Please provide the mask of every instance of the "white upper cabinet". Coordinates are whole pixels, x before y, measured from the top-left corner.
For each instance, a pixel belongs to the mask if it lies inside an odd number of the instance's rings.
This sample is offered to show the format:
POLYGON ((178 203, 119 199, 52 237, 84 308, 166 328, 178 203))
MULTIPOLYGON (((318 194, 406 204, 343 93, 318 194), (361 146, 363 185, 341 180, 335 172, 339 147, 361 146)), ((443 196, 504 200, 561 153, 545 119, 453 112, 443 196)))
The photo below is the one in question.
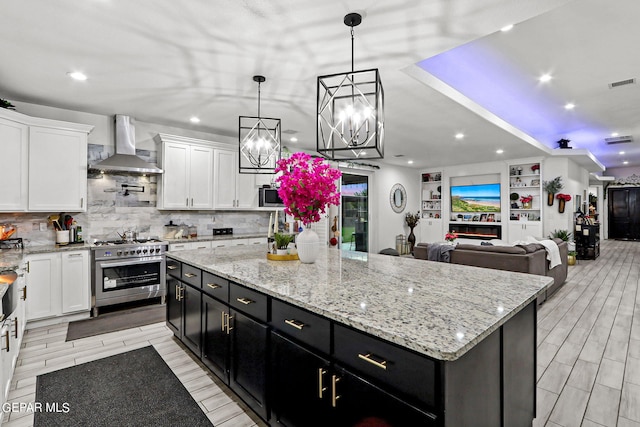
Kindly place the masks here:
POLYGON ((28 126, 24 124, 8 119, 0 118, 0 140, 5 161, 3 167, 3 172, 6 177, 12 178, 0 180, 0 211, 11 212, 25 211, 27 207, 28 173, 28 126))
POLYGON ((59 211, 78 212, 86 210, 87 194, 87 138, 94 126, 31 117, 4 109, 0 114, 0 140, 2 144, 4 157, 12 160, 5 162, 4 174, 13 178, 0 183, 0 211, 9 212, 32 211, 59 211))
POLYGON ((215 207, 217 209, 249 209, 258 207, 258 193, 255 174, 239 174, 239 165, 238 152, 236 151, 221 149, 215 149, 215 207))
POLYGON ((81 132, 31 126, 29 141, 29 200, 28 207, 30 211, 55 211, 59 210, 76 212, 86 210, 87 190, 87 134, 81 132))
POLYGON ((162 209, 199 210, 213 209, 214 185, 214 148, 204 141, 190 139, 161 134, 155 139, 162 143, 162 153, 161 162, 164 173, 161 178, 158 207, 162 209))

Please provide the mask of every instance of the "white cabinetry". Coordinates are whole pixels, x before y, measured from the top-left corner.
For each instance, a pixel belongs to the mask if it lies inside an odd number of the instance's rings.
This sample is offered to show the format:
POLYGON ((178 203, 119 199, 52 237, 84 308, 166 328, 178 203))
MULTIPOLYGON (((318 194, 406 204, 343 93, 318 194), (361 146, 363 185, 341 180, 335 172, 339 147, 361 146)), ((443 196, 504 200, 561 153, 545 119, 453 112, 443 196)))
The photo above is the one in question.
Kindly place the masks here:
POLYGON ((28 255, 26 259, 27 263, 27 282, 29 294, 27 305, 27 319, 32 320, 58 316, 69 313, 90 310, 89 252, 85 251, 58 252, 28 255))
POLYGON ((61 277, 62 313, 66 314, 90 309, 89 263, 89 251, 79 251, 77 252, 65 252, 61 253, 61 277))
MULTIPOLYGON (((18 297, 16 309, 6 318, 0 324, 0 382, 2 403, 7 402, 8 393, 15 368, 26 324, 25 311, 25 299, 26 295, 24 276, 20 276, 11 286, 18 286, 17 293, 18 297)), ((7 414, 3 412, 0 412, 0 419, 7 414)), ((12 292, 10 288, 7 292, 12 292)))
POLYGON ((215 149, 215 156, 215 202, 214 204, 216 209, 253 208, 258 207, 258 194, 255 174, 239 174, 239 165, 238 152, 229 150, 219 149, 215 149))
POLYGON ((529 235, 538 238, 542 238, 542 185, 539 161, 530 161, 509 165, 509 233, 508 240, 511 242, 522 240, 529 235))
POLYGON ((442 219, 430 219, 421 219, 419 224, 420 230, 420 234, 419 239, 417 243, 423 242, 428 243, 439 242, 443 241, 444 237, 444 233, 442 229, 442 219))
POLYGON ((191 242, 169 243, 169 251, 178 251, 185 250, 200 249, 204 249, 211 248, 211 241, 197 241, 191 242))
POLYGON ((3 165, 3 173, 5 179, 0 180, 0 211, 7 211, 11 212, 24 211, 27 209, 28 172, 28 126, 18 122, 0 117, 0 140, 2 144, 3 157, 5 161, 3 165))
POLYGON ((528 236, 536 237, 534 238, 538 239, 542 239, 542 224, 538 221, 509 221, 509 241, 512 242, 523 240, 528 236))
POLYGON ((2 109, 0 113, 0 139, 2 143, 4 157, 12 160, 5 162, 3 173, 13 178, 0 183, 0 211, 43 211, 48 212, 57 211, 78 212, 86 210, 87 192, 87 136, 93 126, 30 117, 22 114, 2 109))
POLYGON ((165 209, 213 209, 213 155, 214 151, 212 147, 181 142, 171 142, 163 140, 161 165, 165 171, 161 179, 159 207, 165 209))
POLYGON ((29 142, 29 202, 28 207, 30 211, 45 211, 49 212, 59 210, 76 212, 86 210, 87 186, 87 134, 82 132, 41 127, 31 126, 29 142))
POLYGON ((219 239, 211 241, 182 242, 170 243, 169 246, 169 251, 176 251, 196 249, 214 248, 236 246, 266 244, 266 238, 237 238, 235 239, 219 239))

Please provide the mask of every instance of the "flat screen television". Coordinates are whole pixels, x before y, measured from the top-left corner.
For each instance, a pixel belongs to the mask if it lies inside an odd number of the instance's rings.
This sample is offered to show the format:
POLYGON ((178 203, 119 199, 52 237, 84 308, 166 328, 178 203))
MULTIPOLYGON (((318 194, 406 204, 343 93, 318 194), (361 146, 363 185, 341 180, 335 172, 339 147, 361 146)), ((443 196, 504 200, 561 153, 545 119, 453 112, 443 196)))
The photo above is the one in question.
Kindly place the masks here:
POLYGON ((459 185, 450 187, 451 195, 451 202, 452 212, 500 212, 500 183, 493 183, 491 184, 469 185, 459 185))

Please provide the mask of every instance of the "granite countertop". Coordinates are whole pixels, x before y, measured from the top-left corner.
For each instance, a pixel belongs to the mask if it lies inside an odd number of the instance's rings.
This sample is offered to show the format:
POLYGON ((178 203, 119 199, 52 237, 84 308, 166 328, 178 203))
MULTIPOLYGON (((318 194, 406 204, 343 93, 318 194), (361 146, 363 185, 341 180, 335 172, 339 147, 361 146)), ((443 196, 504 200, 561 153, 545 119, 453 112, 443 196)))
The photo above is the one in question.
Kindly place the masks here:
POLYGON ((92 247, 86 242, 84 243, 78 243, 63 245, 54 244, 34 245, 25 246, 24 251, 25 254, 34 254, 43 253, 58 252, 71 251, 84 250, 88 250, 92 247))
POLYGON ((168 257, 184 262, 358 329, 439 360, 456 360, 535 299, 554 281, 549 277, 382 255, 323 249, 315 264, 303 264, 298 261, 267 261, 264 248, 240 247, 191 250, 168 253, 168 257))

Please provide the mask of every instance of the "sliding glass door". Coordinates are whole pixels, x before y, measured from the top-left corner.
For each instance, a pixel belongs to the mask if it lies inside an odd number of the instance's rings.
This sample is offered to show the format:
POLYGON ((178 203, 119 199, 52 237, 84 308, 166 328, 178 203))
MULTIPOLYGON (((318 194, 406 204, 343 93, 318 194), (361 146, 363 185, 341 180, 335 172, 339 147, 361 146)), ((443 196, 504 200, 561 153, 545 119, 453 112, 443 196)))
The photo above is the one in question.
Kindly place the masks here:
POLYGON ((368 252, 369 244, 369 177, 365 175, 360 175, 343 172, 341 182, 341 219, 342 249, 364 252, 368 252))

